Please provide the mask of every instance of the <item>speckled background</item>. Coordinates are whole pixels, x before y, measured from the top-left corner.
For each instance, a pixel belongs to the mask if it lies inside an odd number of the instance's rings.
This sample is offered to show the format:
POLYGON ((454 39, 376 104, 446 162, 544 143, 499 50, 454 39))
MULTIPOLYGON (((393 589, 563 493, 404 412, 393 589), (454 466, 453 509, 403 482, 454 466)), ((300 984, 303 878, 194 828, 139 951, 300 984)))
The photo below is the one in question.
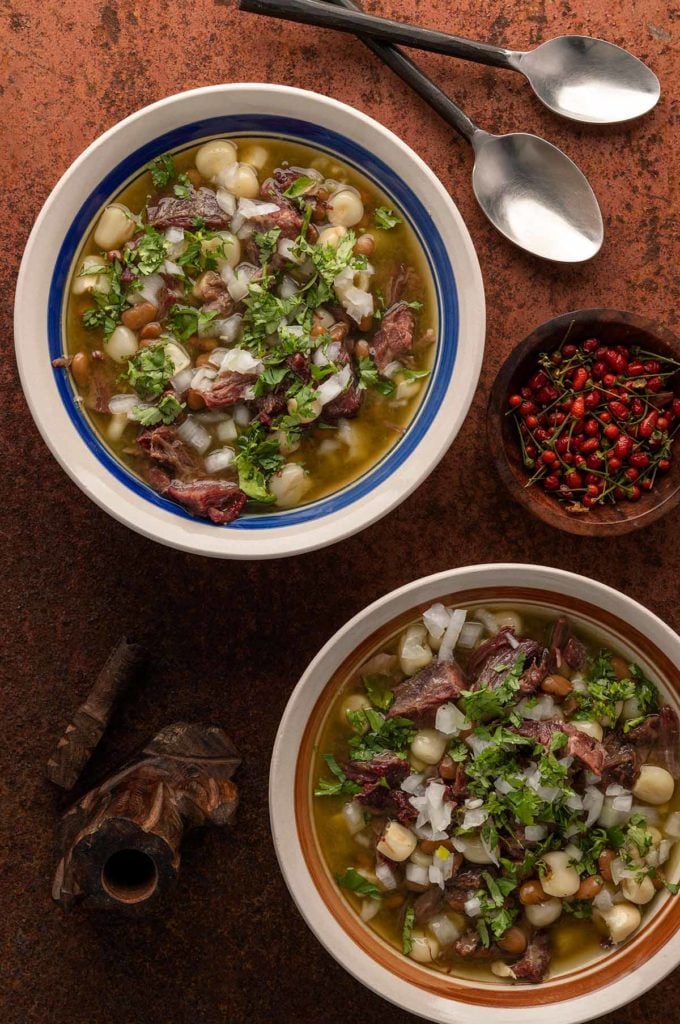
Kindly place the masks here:
MULTIPOLYGON (((361 988, 321 949, 294 909, 276 867, 266 816, 268 755, 288 693, 311 656, 336 628, 371 600, 414 577, 464 563, 508 560, 541 562, 593 575, 645 603, 678 628, 678 515, 616 542, 576 539, 533 521, 508 501, 490 466, 484 443, 484 409, 490 383, 503 358, 526 332, 551 315, 587 305, 621 306, 678 328, 678 10, 662 0, 514 0, 383 0, 384 13, 520 48, 564 32, 597 34, 634 49, 660 76, 665 95, 653 113, 631 127, 594 130, 559 122, 540 106, 520 77, 428 55, 422 63, 486 128, 535 130, 564 148, 588 174, 600 198, 608 234, 597 260, 577 270, 547 266, 510 248, 486 223, 471 195, 471 152, 361 46, 348 37, 238 14, 232 2, 197 0, 190 4, 129 0, 0 0, 2 43, 0 334, 2 518, 0 529, 4 653, 0 662, 3 741, 0 747, 0 1019, 6 1024, 142 1024, 310 1022, 414 1021, 361 988), (452 449, 429 480, 389 518, 343 545, 295 560, 253 564, 207 561, 168 550, 136 536, 98 510, 62 473, 33 427, 18 383, 11 348, 11 302, 20 253, 39 208, 66 166, 103 130, 144 104, 185 88, 239 79, 285 83, 316 89, 361 108, 401 135, 438 173, 461 209, 477 247, 487 288, 488 341, 480 387, 465 425, 452 449), (54 825, 61 802, 44 777, 44 764, 64 724, 118 635, 142 629, 153 640, 159 663, 118 716, 89 774, 108 770, 159 727, 177 718, 216 720, 228 728, 243 751, 242 806, 233 832, 197 835, 189 842, 174 906, 161 921, 131 922, 60 910, 50 901, 54 825)), ((679 971, 642 999, 604 1020, 620 1024, 670 1020, 680 996, 679 971)))

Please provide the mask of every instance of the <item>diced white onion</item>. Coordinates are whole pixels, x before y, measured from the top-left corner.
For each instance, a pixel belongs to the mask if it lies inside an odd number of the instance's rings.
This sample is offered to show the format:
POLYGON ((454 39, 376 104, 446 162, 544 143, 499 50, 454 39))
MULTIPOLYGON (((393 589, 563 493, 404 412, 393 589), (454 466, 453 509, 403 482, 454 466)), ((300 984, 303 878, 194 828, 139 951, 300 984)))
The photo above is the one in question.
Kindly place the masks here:
POLYGON ((137 395, 123 394, 117 394, 112 396, 109 402, 109 412, 114 415, 121 414, 126 414, 134 408, 140 406, 140 400, 137 395))
POLYGON ((632 807, 632 794, 614 797, 612 801, 612 807, 614 811, 630 812, 632 807))
POLYGON ((373 315, 374 309, 374 301, 371 293, 355 286, 352 286, 346 290, 342 303, 350 317, 358 323, 365 317, 373 315))
POLYGON ((236 197, 225 188, 221 187, 217 189, 215 196, 219 207, 230 217, 233 216, 236 210, 236 197))
POLYGON ((227 417, 225 420, 219 423, 216 429, 216 433, 218 438, 221 442, 225 442, 235 440, 238 435, 234 421, 231 417, 227 417))
POLYGON ((235 407, 233 414, 234 422, 239 426, 247 426, 251 419, 251 415, 246 406, 240 404, 235 407))
POLYGON ((497 619, 492 613, 485 609, 477 609, 474 613, 474 617, 477 621, 481 622, 486 630, 490 635, 494 635, 499 631, 499 627, 497 619))
POLYGON ((184 240, 184 229, 180 227, 170 226, 165 230, 165 240, 171 244, 175 244, 184 240))
POLYGON ((601 813, 604 801, 604 794, 598 789, 593 786, 588 786, 583 797, 583 809, 587 811, 586 826, 589 827, 598 819, 601 813))
POLYGON ((461 932, 453 920, 445 914, 439 914, 429 920, 427 927, 438 941, 441 947, 452 945, 460 936, 461 932))
POLYGON ((448 737, 457 736, 461 731, 470 727, 470 723, 467 719, 462 711, 453 703, 447 703, 440 706, 437 711, 435 719, 435 726, 436 730, 443 733, 448 737))
POLYGON ((658 852, 658 864, 661 865, 665 863, 669 858, 671 849, 673 844, 670 840, 664 839, 659 843, 658 852))
POLYGON ((555 717, 560 717, 557 715, 558 709, 552 695, 545 695, 537 699, 539 700, 532 706, 528 706, 525 700, 521 701, 517 706, 517 710, 524 719, 536 721, 546 720, 555 717))
POLYGON ((483 739, 472 734, 466 738, 465 741, 470 747, 475 755, 479 755, 483 751, 489 747, 493 746, 493 741, 483 739))
POLYGON ((194 374, 192 381, 192 388, 202 391, 210 390, 217 375, 216 370, 203 366, 198 369, 194 374))
POLYGON ((277 204, 271 202, 254 200, 245 198, 241 198, 238 202, 237 207, 237 215, 240 215, 243 220, 247 220, 260 217, 278 212, 280 208, 277 204))
POLYGON ((574 793, 565 802, 567 807, 572 810, 579 811, 583 809, 583 801, 582 797, 578 793, 574 793))
POLYGON ((355 800, 346 802, 343 806, 342 811, 345 822, 351 835, 354 835, 365 827, 364 814, 361 805, 355 800))
POLYGON ((463 626, 460 634, 457 646, 462 650, 472 650, 480 638, 484 628, 482 624, 477 622, 466 622, 463 626))
POLYGON ((464 905, 464 912, 469 917, 476 917, 480 915, 481 911, 481 903, 479 897, 472 897, 466 901, 464 905))
POLYGON ((506 779, 500 777, 495 780, 494 785, 496 791, 502 795, 506 795, 511 792, 512 792, 514 788, 506 779))
POLYGON ((177 431, 182 440, 201 454, 205 452, 210 447, 211 439, 209 432, 198 422, 193 417, 189 416, 177 429, 177 431))
POLYGON ((398 884, 398 879, 390 865, 385 860, 380 860, 376 862, 375 872, 376 876, 382 887, 387 891, 391 891, 397 888, 398 884))
POLYGON ((398 361, 394 360, 386 365, 382 372, 382 376, 391 379, 403 368, 402 364, 398 361))
POLYGON ((435 640, 441 639, 444 635, 451 619, 451 612, 441 603, 436 603, 423 613, 423 622, 431 637, 435 640))
POLYGON ((171 276, 184 276, 184 271, 181 266, 172 260, 166 259, 162 268, 162 272, 171 276))
POLYGON ((453 867, 454 859, 453 854, 449 853, 444 859, 435 854, 432 859, 431 863, 428 867, 428 876, 430 884, 436 884, 443 890, 445 883, 453 876, 453 867))
POLYGON ((295 255, 296 243, 295 239, 285 238, 279 238, 277 245, 277 250, 280 256, 284 259, 295 264, 301 264, 304 260, 304 256, 300 255, 295 255))
POLYGON ((488 818, 488 812, 481 808, 477 809, 466 811, 462 822, 463 829, 473 829, 481 827, 488 818))
POLYGON ((362 900, 360 915, 362 921, 367 922, 371 920, 379 911, 381 906, 380 901, 372 898, 362 900))
POLYGON ((463 609, 456 609, 452 613, 438 652, 438 660, 442 662, 448 662, 453 660, 453 652, 466 618, 467 612, 463 609))
POLYGON ((610 866, 613 884, 618 886, 624 879, 636 877, 636 872, 630 869, 627 869, 623 861, 619 856, 611 862, 610 866))
POLYGON ((225 446, 224 448, 216 449, 208 454, 205 458, 205 468, 210 473, 220 472, 228 468, 232 463, 234 459, 235 453, 233 449, 225 446))
POLYGON ((608 785, 605 791, 605 795, 614 797, 619 796, 625 795, 629 793, 629 790, 618 784, 615 783, 608 785))
POLYGON ((231 343, 236 340, 240 332, 242 318, 238 313, 226 319, 215 322, 218 327, 218 337, 222 340, 231 343))
POLYGON ((296 295, 300 287, 293 277, 285 274, 278 288, 278 294, 283 299, 288 299, 296 295))
POLYGON ((236 372, 242 374, 260 374, 264 369, 264 364, 249 351, 246 349, 234 348, 226 352, 220 367, 220 373, 231 372, 236 372))
POLYGON ((594 907, 601 911, 607 911, 614 905, 611 893, 606 888, 602 888, 593 899, 592 903, 594 907))
POLYGON ((141 277, 142 287, 129 294, 129 300, 134 304, 147 301, 157 306, 159 294, 162 288, 166 287, 165 281, 159 273, 155 273, 141 277))
POLYGON ((428 886, 429 881, 428 868, 409 861, 406 865, 405 872, 405 876, 407 880, 418 885, 428 886))
POLYGON ((680 839, 680 812, 674 811, 668 815, 664 825, 664 831, 670 838, 680 839))
POLYGON ((345 391, 351 380, 351 368, 348 363, 337 373, 325 379, 319 386, 316 391, 316 396, 322 406, 326 405, 345 391))
POLYGON ((425 775, 421 773, 411 773, 401 784, 401 790, 409 794, 413 795, 419 792, 423 786, 425 775))
POLYGON ((511 648, 515 651, 519 646, 519 641, 512 634, 508 633, 507 636, 507 641, 511 648))
POLYGON ((218 368, 221 366, 221 363, 227 353, 228 349, 221 347, 217 347, 209 354, 208 363, 218 368))
POLYGON ((170 382, 173 388, 178 395, 182 395, 191 387, 195 371, 192 367, 187 367, 174 375, 170 382))
POLYGON ((528 842, 541 842, 547 835, 547 827, 540 825, 531 825, 525 827, 525 836, 528 842))

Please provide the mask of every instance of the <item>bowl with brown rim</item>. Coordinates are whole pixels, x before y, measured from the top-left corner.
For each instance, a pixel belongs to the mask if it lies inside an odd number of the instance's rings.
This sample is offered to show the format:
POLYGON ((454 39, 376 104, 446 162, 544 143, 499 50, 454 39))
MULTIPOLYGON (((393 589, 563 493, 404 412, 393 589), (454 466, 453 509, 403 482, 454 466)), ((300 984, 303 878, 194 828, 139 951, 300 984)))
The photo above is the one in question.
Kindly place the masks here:
MULTIPOLYGON (((413 582, 385 596, 363 610, 337 632, 314 659, 297 684, 281 720, 271 761, 269 798, 272 833, 282 873, 301 914, 327 951, 360 982, 406 1011, 441 1024, 478 1024, 481 1009, 485 1024, 543 1024, 549 1015, 552 1024, 578 1024, 611 1011, 644 993, 680 963, 680 899, 660 892, 637 933, 628 941, 587 962, 569 965, 538 985, 512 985, 443 973, 411 960, 362 921, 343 894, 326 862, 317 832, 313 810, 313 794, 319 742, 340 690, 353 682, 361 666, 434 602, 461 607, 483 604, 510 604, 569 616, 578 628, 597 633, 604 644, 614 646, 627 658, 638 663, 676 710, 680 709, 680 637, 650 611, 623 594, 589 578, 544 566, 516 564, 488 564, 446 571, 413 582)), ((680 843, 676 845, 666 876, 674 882, 680 874, 680 843)))
MULTIPOLYGON (((644 493, 637 502, 625 500, 613 504, 605 503, 582 512, 569 512, 565 504, 538 485, 530 486, 531 472, 524 467, 517 433, 515 417, 509 414, 509 398, 521 388, 536 369, 539 354, 554 352, 566 339, 577 344, 593 336, 606 346, 637 345, 651 353, 680 361, 680 339, 668 329, 632 313, 612 309, 594 308, 570 312, 547 321, 534 330, 518 344, 499 371, 492 387, 487 410, 487 434, 489 447, 500 477, 513 498, 538 518, 559 529, 584 536, 616 536, 647 526, 676 507, 680 499, 680 460, 672 457, 669 471, 655 479, 653 490, 644 493)), ((680 394, 680 381, 672 378, 673 390, 680 394)))

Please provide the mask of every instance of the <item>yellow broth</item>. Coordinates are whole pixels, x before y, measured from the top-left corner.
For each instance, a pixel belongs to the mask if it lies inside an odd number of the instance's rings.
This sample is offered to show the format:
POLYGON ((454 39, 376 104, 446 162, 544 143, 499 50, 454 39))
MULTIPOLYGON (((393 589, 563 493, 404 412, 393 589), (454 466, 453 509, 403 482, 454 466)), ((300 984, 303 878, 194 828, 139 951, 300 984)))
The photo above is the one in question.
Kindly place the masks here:
MULTIPOLYGON (((365 871, 374 879, 375 850, 358 845, 343 816, 342 807, 352 797, 343 794, 335 796, 311 797, 313 821, 318 842, 329 873, 336 879, 350 867, 365 871)), ((550 977, 577 968, 591 961, 607 955, 605 936, 591 920, 580 919, 565 912, 555 923, 549 926, 552 950, 550 977)), ((329 778, 329 770, 323 758, 323 754, 332 754, 340 765, 349 758, 347 742, 355 733, 347 720, 344 702, 352 695, 367 697, 361 680, 363 667, 353 673, 340 687, 320 732, 311 769, 310 789, 314 791, 318 778, 329 778)), ((521 634, 546 643, 550 628, 557 616, 527 605, 485 603, 483 607, 496 614, 516 613, 522 618, 521 634)), ((431 969, 461 977, 499 984, 507 983, 491 973, 488 961, 461 958, 451 951, 444 950, 438 958, 427 965, 431 969)), ((392 893, 386 891, 377 914, 366 924, 397 950, 401 951, 404 904, 394 898, 395 907, 390 905, 392 893)), ((576 623, 575 633, 586 645, 590 655, 604 649, 618 653, 609 640, 588 625, 576 623)), ((408 627, 404 626, 397 634, 366 657, 365 664, 369 664, 377 654, 397 655, 398 641, 408 627)), ((658 813, 659 829, 670 812, 680 810, 680 786, 676 785, 674 794, 668 804, 650 809, 658 813)), ((364 897, 342 887, 341 894, 359 914, 364 897)), ((680 843, 675 843, 669 861, 665 866, 667 874, 676 870, 680 852, 680 843)), ((445 913, 455 921, 461 932, 470 927, 461 914, 445 909, 445 913)), ((373 818, 375 834, 379 833, 386 817, 378 812, 367 812, 373 818)), ((464 668, 467 658, 465 653, 456 651, 456 658, 464 668)), ((655 900, 641 908, 643 916, 657 905, 655 900)), ((473 618, 476 606, 471 603, 468 607, 468 621, 473 618)), ((407 677, 397 668, 394 675, 394 682, 407 677)), ((395 893, 404 894, 404 888, 401 882, 395 893)), ((461 872, 472 865, 463 862, 461 872)))
MULTIPOLYGON (((263 147, 267 160, 257 169, 260 184, 285 162, 292 166, 312 167, 327 177, 354 187, 360 192, 365 211, 363 220, 353 229, 357 235, 369 230, 375 241, 375 250, 369 259, 375 270, 370 291, 386 295, 391 276, 400 262, 416 270, 403 298, 423 305, 416 313, 415 343, 428 334, 436 338, 437 322, 434 289, 427 262, 415 233, 391 200, 358 172, 318 150, 287 141, 251 137, 232 140, 238 145, 239 157, 247 161, 249 149, 263 147), (376 207, 392 208, 403 219, 391 230, 376 229, 373 218, 376 207)), ((398 441, 415 413, 428 382, 427 376, 404 383, 396 395, 384 396, 372 388, 366 389, 358 416, 339 430, 313 426, 303 432, 299 449, 288 455, 288 461, 301 463, 312 482, 301 503, 311 502, 335 491, 364 474, 398 441)), ((85 414, 102 443, 132 472, 143 477, 145 460, 135 441, 140 424, 112 425, 110 414, 87 409, 87 389, 74 384, 85 414)), ((68 356, 84 353, 101 360, 104 337, 101 329, 88 330, 82 323, 82 314, 92 303, 89 295, 73 295, 70 283, 65 320, 65 343, 68 356)), ((168 194, 168 189, 155 190, 149 171, 144 171, 108 202, 122 203, 137 215, 151 199, 168 194)), ((131 392, 131 388, 119 380, 122 367, 105 357, 97 365, 99 373, 104 368, 114 394, 131 392)), ((97 218, 86 236, 74 262, 71 284, 85 256, 101 254, 94 242, 97 218)), ((431 368, 435 346, 430 344, 419 348, 415 345, 412 368, 426 372, 431 368)), ((195 171, 194 162, 199 146, 172 155, 178 172, 195 171)), ((207 348, 196 335, 182 343, 194 362, 207 348)), ((236 479, 233 467, 215 473, 201 472, 201 478, 236 479)), ((250 502, 247 507, 249 513, 266 513, 274 507, 250 502)), ((221 447, 213 425, 205 424, 212 436, 210 450, 221 447)))

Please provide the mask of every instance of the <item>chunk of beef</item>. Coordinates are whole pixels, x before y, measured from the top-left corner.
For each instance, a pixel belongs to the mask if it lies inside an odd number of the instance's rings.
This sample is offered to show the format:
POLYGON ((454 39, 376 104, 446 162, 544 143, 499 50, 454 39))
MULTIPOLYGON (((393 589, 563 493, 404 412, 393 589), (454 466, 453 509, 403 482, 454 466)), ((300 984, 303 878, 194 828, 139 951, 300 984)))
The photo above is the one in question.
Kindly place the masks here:
POLYGON ((553 671, 558 671, 565 663, 573 669, 578 670, 584 666, 586 661, 586 649, 583 643, 573 635, 569 621, 565 616, 560 616, 554 624, 551 632, 550 643, 551 665, 553 671))
POLYGON ((421 282, 419 276, 414 268, 404 263, 399 263, 392 274, 387 289, 386 297, 388 306, 392 306, 402 301, 408 293, 420 287, 421 282))
POLYGON ((551 959, 550 941, 547 932, 538 930, 531 938, 521 959, 512 965, 513 974, 517 979, 531 983, 537 983, 544 979, 551 959))
POLYGON ((409 363, 412 352, 415 328, 415 320, 412 312, 405 303, 401 303, 391 308, 383 317, 378 328, 373 337, 371 347, 372 356, 380 373, 384 373, 385 368, 393 361, 397 360, 402 363, 409 363))
POLYGON ((505 628, 479 646, 468 659, 468 672, 473 678, 472 689, 476 690, 485 687, 494 688, 504 681, 520 655, 524 655, 524 669, 520 682, 520 690, 524 693, 530 693, 535 691, 548 673, 547 660, 544 649, 538 642, 528 638, 517 638, 511 628, 505 628))
POLYGON ((482 867, 475 867, 459 873, 446 883, 445 890, 445 900, 451 908, 462 913, 466 902, 477 894, 478 890, 482 888, 483 884, 482 874, 486 869, 482 867))
POLYGON ((176 501, 197 517, 206 518, 217 524, 227 524, 237 518, 247 500, 247 496, 235 483, 219 480, 195 480, 189 483, 173 480, 164 494, 176 501))
POLYGON ((344 769, 347 776, 350 780, 362 785, 377 782, 382 778, 386 779, 389 788, 398 787, 410 772, 411 768, 408 760, 399 757, 395 754, 385 751, 366 761, 351 760, 347 762, 344 769))
POLYGON ((245 401, 250 392, 249 390, 257 380, 257 376, 252 374, 242 374, 231 370, 217 377, 210 389, 200 392, 208 409, 220 409, 245 401))
POLYGON ((483 946, 481 939, 476 930, 470 929, 463 934, 454 944, 453 948, 456 954, 463 958, 482 959, 480 960, 499 959, 504 955, 496 944, 492 944, 488 947, 483 946))
POLYGON ((409 795, 405 792, 399 789, 395 789, 390 792, 390 804, 394 815, 400 823, 406 825, 411 824, 418 818, 418 813, 415 808, 411 805, 409 795))
POLYGON ((178 278, 169 275, 161 274, 165 284, 159 289, 157 300, 157 310, 156 317, 159 322, 163 321, 172 306, 177 303, 184 304, 185 298, 183 291, 178 278))
POLYGON ((416 924, 425 924, 440 912, 446 908, 443 890, 436 883, 416 898, 413 904, 416 924))
POLYGON ((332 336, 334 340, 340 340, 342 344, 339 352, 334 361, 339 368, 349 364, 353 372, 347 389, 323 407, 322 419, 333 422, 341 418, 354 418, 358 413, 364 400, 364 391, 358 387, 359 382, 354 368, 351 364, 351 358, 348 350, 345 332, 338 338, 338 328, 334 327, 332 336))
POLYGON ((680 740, 680 726, 676 712, 670 705, 663 705, 658 714, 648 716, 642 723, 630 730, 626 736, 627 742, 633 745, 639 752, 640 761, 654 764, 667 770, 677 779, 680 774, 679 752, 680 740))
POLYGON ((604 788, 611 784, 618 784, 627 789, 632 789, 639 775, 641 761, 634 745, 629 741, 628 737, 624 738, 618 731, 607 734, 603 741, 605 752, 605 758, 602 773, 602 784, 604 788))
POLYGON ((171 426, 161 425, 142 432, 137 436, 137 444, 159 468, 167 472, 173 477, 179 480, 187 480, 193 478, 199 470, 200 463, 196 455, 187 447, 179 436, 176 429, 171 426))
POLYGON ((87 388, 84 398, 84 404, 87 409, 100 413, 109 413, 109 405, 113 392, 110 374, 105 367, 97 363, 92 363, 90 371, 87 388))
POLYGON ((465 768, 462 762, 454 762, 453 777, 446 780, 447 786, 450 794, 449 799, 456 801, 462 797, 467 796, 468 790, 468 782, 465 768))
POLYGON ((568 737, 566 749, 566 754, 583 762, 589 770, 598 775, 602 774, 606 756, 605 748, 602 743, 579 731, 575 726, 558 719, 550 719, 541 721, 525 721, 520 726, 510 728, 516 733, 531 739, 537 744, 549 749, 554 732, 564 732, 568 737))
POLYGON ((147 209, 148 223, 159 230, 175 227, 189 229, 194 227, 195 219, 199 217, 210 230, 229 227, 230 218, 219 205, 214 192, 208 188, 202 187, 196 190, 192 188, 187 198, 167 197, 160 198, 147 209))
POLYGON ((279 229, 281 233, 280 237, 295 239, 300 233, 303 222, 303 217, 299 210, 290 199, 283 195, 284 190, 275 178, 268 178, 261 184, 260 193, 263 199, 278 206, 278 210, 267 214, 260 214, 249 221, 260 231, 267 231, 275 228, 279 229))
POLYGON ((418 813, 410 803, 408 794, 400 789, 391 789, 385 786, 382 780, 363 784, 362 792, 354 796, 357 801, 372 810, 382 812, 394 818, 404 825, 410 825, 416 820, 418 813))
POLYGON ((433 720, 438 707, 446 702, 457 698, 467 684, 462 669, 456 663, 435 661, 412 677, 397 685, 394 690, 395 699, 387 714, 387 718, 405 717, 422 721, 429 719, 433 720))
POLYGON ((207 271, 202 274, 194 288, 195 296, 203 301, 202 310, 206 312, 213 312, 222 318, 230 315, 234 310, 236 305, 228 291, 226 284, 217 271, 207 271))

